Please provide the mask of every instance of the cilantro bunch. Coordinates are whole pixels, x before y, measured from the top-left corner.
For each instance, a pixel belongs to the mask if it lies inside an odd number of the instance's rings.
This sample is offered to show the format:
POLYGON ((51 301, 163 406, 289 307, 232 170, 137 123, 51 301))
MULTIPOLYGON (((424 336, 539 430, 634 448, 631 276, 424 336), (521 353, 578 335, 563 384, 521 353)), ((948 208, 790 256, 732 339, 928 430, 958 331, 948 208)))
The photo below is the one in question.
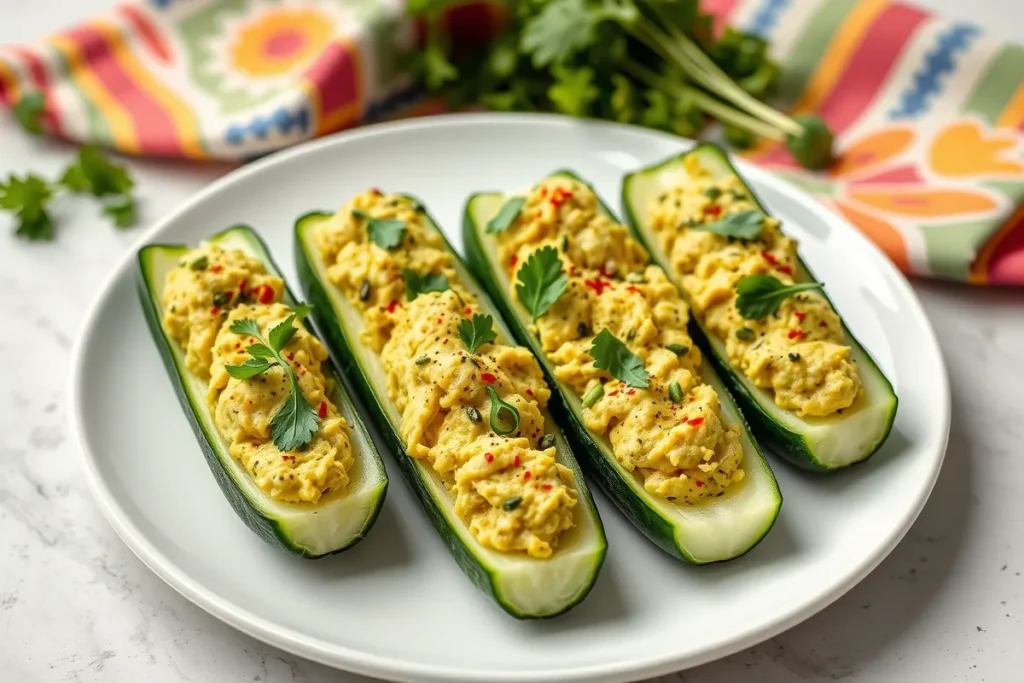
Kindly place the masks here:
MULTIPOLYGON (((134 183, 126 167, 112 162, 98 147, 86 145, 79 148, 76 158, 63 172, 57 180, 51 181, 30 172, 22 176, 10 175, 7 180, 0 180, 0 210, 13 214, 16 222, 15 236, 28 240, 51 241, 55 236, 55 227, 51 212, 53 202, 62 194, 67 193, 93 196, 100 200, 103 214, 118 228, 128 228, 136 223, 136 203, 131 193, 134 183)), ((44 98, 40 93, 30 93, 22 97, 13 108, 16 119, 27 132, 37 134, 41 133, 44 98)))
POLYGON ((827 165, 832 155, 833 134, 820 118, 812 116, 789 117, 762 102, 778 83, 779 67, 768 58, 766 41, 728 27, 720 38, 713 37, 711 16, 700 12, 699 0, 504 0, 510 11, 503 31, 486 46, 473 50, 460 50, 443 30, 444 11, 461 0, 410 0, 409 13, 427 20, 426 43, 414 61, 414 73, 429 91, 444 95, 454 108, 478 103, 499 111, 554 111, 575 116, 590 116, 641 125, 695 138, 712 118, 723 124, 726 141, 737 147, 747 147, 760 137, 784 141, 800 164, 815 169, 827 165))

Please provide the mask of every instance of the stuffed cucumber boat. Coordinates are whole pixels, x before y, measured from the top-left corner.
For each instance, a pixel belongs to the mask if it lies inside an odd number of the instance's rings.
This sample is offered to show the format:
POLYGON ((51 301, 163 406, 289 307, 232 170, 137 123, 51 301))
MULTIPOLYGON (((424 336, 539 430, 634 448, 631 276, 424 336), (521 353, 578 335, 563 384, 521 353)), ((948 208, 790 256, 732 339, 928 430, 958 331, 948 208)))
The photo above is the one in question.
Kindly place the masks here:
POLYGON ((144 247, 138 252, 138 289, 145 316, 183 409, 222 492, 247 526, 268 543, 311 559, 344 550, 359 542, 370 530, 383 504, 388 482, 384 464, 329 361, 325 347, 304 326, 305 307, 296 303, 260 237, 247 226, 236 226, 195 247, 157 244, 144 247))
POLYGON ((345 361, 347 374, 359 384, 373 419, 394 448, 401 469, 435 527, 466 574, 509 613, 520 618, 550 617, 565 611, 587 596, 603 561, 606 545, 602 522, 570 449, 545 407, 551 394, 540 367, 527 349, 512 345, 512 335, 426 211, 413 198, 371 190, 354 198, 336 214, 311 213, 296 221, 296 259, 302 285, 314 308, 313 316, 336 356, 345 361))
POLYGON ((772 218, 732 165, 722 148, 704 143, 689 152, 628 175, 623 183, 623 204, 633 231, 677 284, 694 311, 694 320, 716 363, 753 426, 756 437, 768 447, 804 469, 827 471, 863 461, 877 451, 890 433, 898 403, 890 382, 846 327, 823 289, 798 255, 796 242, 781 232, 779 220, 772 218))
POLYGON ((697 564, 728 560, 748 552, 768 533, 778 514, 782 500, 775 478, 724 387, 687 333, 688 307, 659 267, 650 264, 645 250, 618 224, 590 187, 569 172, 549 176, 524 194, 475 194, 466 203, 463 230, 469 261, 523 342, 533 349, 557 392, 563 425, 571 425, 578 447, 607 493, 622 511, 650 540, 674 557, 697 564))

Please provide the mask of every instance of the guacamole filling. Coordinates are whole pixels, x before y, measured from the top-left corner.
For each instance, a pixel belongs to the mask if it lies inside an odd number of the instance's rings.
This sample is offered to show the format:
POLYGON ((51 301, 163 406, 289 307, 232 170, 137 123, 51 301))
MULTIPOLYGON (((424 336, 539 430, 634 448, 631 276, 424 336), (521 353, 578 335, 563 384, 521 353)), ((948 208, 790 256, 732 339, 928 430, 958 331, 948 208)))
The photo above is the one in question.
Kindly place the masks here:
POLYGON ((459 333, 460 323, 480 314, 478 301, 462 282, 442 236, 426 224, 418 205, 405 197, 372 190, 359 195, 316 229, 313 239, 328 266, 327 277, 361 313, 364 325, 360 340, 378 354, 387 379, 387 394, 401 416, 399 430, 409 455, 425 462, 436 472, 454 498, 455 511, 481 545, 503 552, 519 552, 543 559, 557 549, 560 535, 573 526, 573 508, 578 503, 571 470, 555 461, 556 448, 542 412, 551 396, 539 364, 527 349, 504 344, 500 337, 471 351, 459 333), (492 429, 492 395, 517 410, 519 427, 506 435, 492 429))
POLYGON ((799 416, 825 417, 851 407, 861 393, 861 383, 850 347, 846 345, 840 318, 820 292, 806 291, 784 299, 775 313, 759 320, 744 319, 736 308, 736 284, 745 277, 758 274, 772 275, 786 285, 792 285, 799 268, 795 241, 781 233, 779 220, 764 215, 760 234, 754 239, 740 239, 693 227, 717 222, 732 214, 760 210, 739 178, 731 174, 717 179, 700 166, 699 158, 691 157, 685 159, 689 180, 661 195, 647 208, 649 221, 664 253, 668 254, 696 315, 709 332, 723 341, 731 365, 745 374, 757 387, 773 392, 775 403, 781 408, 794 411, 799 416))
POLYGON ((229 329, 236 320, 254 319, 265 339, 272 328, 289 317, 293 310, 281 302, 284 292, 283 280, 267 272, 262 262, 236 250, 228 250, 206 243, 188 253, 167 276, 162 298, 164 330, 183 347, 187 369, 208 383, 206 400, 219 432, 229 444, 229 454, 247 470, 261 490, 277 501, 297 503, 316 503, 324 496, 347 487, 353 460, 348 423, 330 400, 334 382, 323 373, 322 364, 329 358, 325 347, 298 323, 296 332, 281 352, 292 364, 304 398, 317 410, 320 421, 317 432, 305 449, 283 452, 277 448, 271 437, 270 423, 290 392, 290 381, 281 367, 273 367, 250 379, 233 379, 224 367, 241 364, 250 358, 247 349, 256 339, 236 334, 229 329))
POLYGON ((687 333, 688 307, 660 268, 648 265, 648 254, 624 226, 599 213, 598 198, 587 186, 570 178, 549 178, 531 190, 513 224, 499 235, 500 255, 513 283, 533 253, 548 246, 556 249, 568 280, 567 288, 533 326, 557 379, 583 399, 583 417, 588 430, 608 438, 614 455, 624 468, 641 475, 646 491, 683 505, 722 495, 744 477, 739 428, 722 420, 717 392, 700 378, 701 354, 687 333), (590 353, 594 337, 606 329, 642 361, 650 382, 646 388, 631 386, 597 367, 590 353))

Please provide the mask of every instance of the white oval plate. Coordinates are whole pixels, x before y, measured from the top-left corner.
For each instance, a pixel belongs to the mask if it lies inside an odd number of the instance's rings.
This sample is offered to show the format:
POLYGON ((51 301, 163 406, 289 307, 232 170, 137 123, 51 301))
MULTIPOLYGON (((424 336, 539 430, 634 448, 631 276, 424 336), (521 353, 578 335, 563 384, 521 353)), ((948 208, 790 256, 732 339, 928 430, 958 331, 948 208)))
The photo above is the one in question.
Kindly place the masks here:
MULTIPOLYGON (((393 462, 388 462, 392 482, 381 517, 367 539, 347 553, 316 561, 301 560, 271 548, 244 527, 219 491, 180 409, 136 300, 134 252, 117 268, 88 315, 74 358, 70 401, 89 482, 105 515, 126 544, 167 583, 208 612, 258 639, 313 660, 360 673, 402 681, 626 681, 698 665, 755 644, 811 616, 855 585, 894 548, 923 507, 940 469, 948 434, 949 400, 946 374, 934 335, 907 281, 867 239, 794 187, 757 168, 742 166, 757 192, 801 244, 802 255, 822 279, 845 319, 891 380, 901 401, 894 429, 885 446, 867 463, 830 476, 810 476, 773 461, 785 500, 777 525, 756 549, 734 562, 698 568, 677 563, 645 540, 603 496, 597 495, 609 542, 608 558, 590 597, 566 615, 543 622, 519 622, 505 615, 462 574, 410 495, 393 462)), ((148 241, 195 242, 234 223, 250 223, 263 234, 294 287, 292 228, 295 217, 314 209, 333 209, 370 186, 415 194, 427 203, 457 248, 464 200, 471 191, 521 189, 560 167, 576 170, 616 207, 624 172, 680 152, 689 145, 681 139, 637 128, 548 116, 462 114, 366 128, 297 147, 237 170, 205 190, 149 232, 148 241)))

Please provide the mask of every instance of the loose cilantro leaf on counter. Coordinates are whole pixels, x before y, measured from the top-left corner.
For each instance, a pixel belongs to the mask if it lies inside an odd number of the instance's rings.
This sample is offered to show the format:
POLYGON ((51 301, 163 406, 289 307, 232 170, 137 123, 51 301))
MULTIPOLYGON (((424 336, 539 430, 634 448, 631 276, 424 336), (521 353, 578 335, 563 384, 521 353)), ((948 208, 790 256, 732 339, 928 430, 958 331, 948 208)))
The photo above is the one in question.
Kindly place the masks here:
POLYGON ((513 197, 506 201, 502 206, 497 215, 488 222, 486 231, 489 233, 500 233, 506 231, 512 224, 519 215, 526 202, 526 197, 513 197))
POLYGON ((518 282, 516 289, 519 300, 530 313, 534 322, 546 313, 568 287, 568 277, 563 271, 562 263, 555 248, 548 246, 533 252, 518 272, 518 282))
POLYGON ((44 179, 31 173, 22 178, 13 175, 5 182, 0 181, 0 208, 14 214, 18 224, 16 235, 24 239, 48 241, 54 238, 54 229, 52 220, 46 209, 53 196, 53 189, 44 179))
POLYGON ((133 226, 136 221, 136 205, 134 199, 130 196, 126 196, 108 203, 103 206, 103 214, 111 218, 117 228, 128 228, 133 226))
POLYGON ((493 328, 493 319, 488 315, 473 314, 472 320, 463 318, 458 327, 458 334, 470 353, 474 355, 482 345, 496 341, 496 333, 493 328))
POLYGON ((115 195, 127 196, 135 184, 126 167, 111 161, 100 149, 93 145, 83 145, 78 151, 77 159, 66 170, 59 183, 73 192, 90 194, 96 197, 115 195))
POLYGON ((42 119, 45 109, 45 97, 43 93, 37 92, 25 93, 12 107, 12 111, 19 124, 27 132, 36 136, 43 132, 42 119))
POLYGON ((797 293, 810 290, 824 288, 824 283, 803 283, 791 285, 786 285, 773 276, 769 275, 758 274, 745 277, 738 282, 736 286, 737 297, 736 302, 737 309, 744 318, 752 320, 760 320, 774 313, 785 299, 797 293))
POLYGON ((430 292, 442 292, 449 289, 449 283, 447 277, 442 274, 428 274, 422 275, 410 269, 403 269, 403 276, 405 280, 407 300, 411 302, 416 299, 420 294, 424 294, 430 292))
POLYGON ((247 350, 251 357, 242 364, 226 366, 225 370, 234 378, 242 380, 250 379, 275 366, 281 366, 290 382, 290 391, 285 401, 270 422, 271 436, 277 448, 283 452, 295 450, 309 444, 318 427, 319 419, 317 413, 304 398, 295 373, 290 363, 282 357, 282 351, 297 331, 296 322, 306 317, 312 307, 306 304, 298 304, 286 319, 271 329, 265 341, 261 335, 257 322, 251 318, 235 321, 230 328, 231 333, 257 338, 258 342, 249 346, 247 350))
POLYGON ((396 248, 401 242, 405 234, 406 226, 405 221, 394 219, 380 219, 372 216, 363 210, 356 209, 351 212, 356 217, 364 219, 367 223, 367 232, 370 240, 382 248, 388 250, 396 248))
POLYGON ((757 210, 749 210, 727 215, 720 220, 710 223, 688 225, 688 228, 708 231, 716 234, 744 240, 752 240, 759 236, 763 228, 764 214, 757 210))
POLYGON ((593 340, 590 350, 590 354, 594 359, 594 366, 599 369, 608 371, 617 379, 631 387, 640 388, 647 388, 649 384, 649 376, 644 366, 643 360, 629 351, 628 347, 610 332, 607 328, 603 328, 593 340))

